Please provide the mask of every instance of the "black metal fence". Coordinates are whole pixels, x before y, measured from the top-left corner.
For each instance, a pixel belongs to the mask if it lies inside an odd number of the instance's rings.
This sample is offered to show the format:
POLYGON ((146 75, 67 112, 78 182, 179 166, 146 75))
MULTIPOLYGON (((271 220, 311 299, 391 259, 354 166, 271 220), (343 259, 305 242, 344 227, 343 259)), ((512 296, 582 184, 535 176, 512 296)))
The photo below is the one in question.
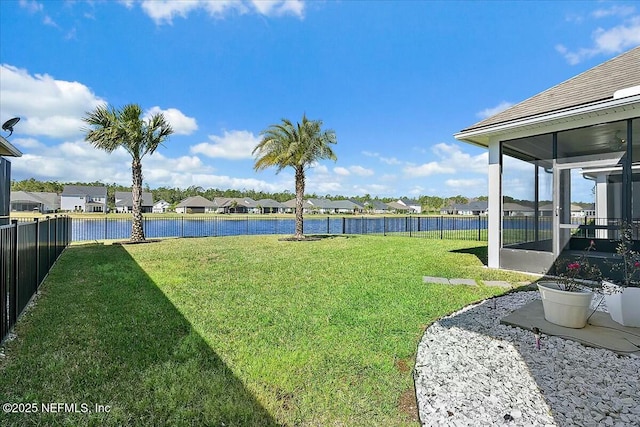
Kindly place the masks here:
POLYGON ((55 217, 42 220, 37 219, 29 222, 19 222, 15 220, 9 225, 0 226, 0 307, 2 311, 0 318, 0 336, 3 341, 32 297, 37 291, 52 266, 64 249, 69 244, 71 237, 71 217, 55 217))
MULTIPOLYGON (((350 217, 309 215, 304 220, 304 234, 362 234, 399 235, 438 239, 453 239, 487 241, 487 216, 456 217, 450 216, 436 216, 350 217)), ((146 238, 179 237, 231 236, 238 235, 283 234, 295 234, 295 222, 294 218, 223 215, 188 215, 162 218, 145 217, 143 222, 146 238)), ((111 218, 107 216, 98 218, 75 218, 72 224, 72 241, 126 239, 130 237, 131 227, 131 218, 111 218)))

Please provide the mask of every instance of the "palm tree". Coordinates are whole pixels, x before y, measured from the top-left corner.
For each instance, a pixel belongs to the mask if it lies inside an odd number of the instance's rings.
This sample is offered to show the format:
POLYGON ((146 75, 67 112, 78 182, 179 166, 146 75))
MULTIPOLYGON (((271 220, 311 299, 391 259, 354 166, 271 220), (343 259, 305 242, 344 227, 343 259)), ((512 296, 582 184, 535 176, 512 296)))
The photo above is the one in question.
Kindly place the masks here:
POLYGON ((94 110, 87 113, 83 120, 89 127, 85 129, 85 140, 95 147, 111 153, 119 147, 123 148, 132 156, 132 186, 133 216, 131 236, 131 241, 138 242, 145 240, 142 216, 142 185, 143 177, 141 160, 147 154, 151 155, 174 131, 161 112, 146 119, 142 118, 142 108, 136 104, 129 104, 120 109, 103 105, 99 106, 94 110))
POLYGON ((303 240, 303 200, 305 188, 305 170, 320 160, 325 159, 337 160, 336 156, 329 145, 337 143, 335 132, 331 130, 322 130, 322 120, 308 120, 304 114, 302 121, 295 124, 286 119, 282 119, 282 123, 272 125, 260 133, 262 138, 252 152, 256 157, 254 168, 256 171, 265 169, 269 167, 277 167, 276 174, 287 167, 292 167, 295 172, 296 207, 295 228, 295 238, 303 240))

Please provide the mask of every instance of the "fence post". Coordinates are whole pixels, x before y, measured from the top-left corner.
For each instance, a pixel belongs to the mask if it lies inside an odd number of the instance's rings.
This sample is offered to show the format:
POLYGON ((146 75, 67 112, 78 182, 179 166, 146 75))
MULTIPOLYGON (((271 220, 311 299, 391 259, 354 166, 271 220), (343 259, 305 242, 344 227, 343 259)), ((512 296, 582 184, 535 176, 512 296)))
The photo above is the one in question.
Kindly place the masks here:
POLYGON ((330 234, 330 218, 331 217, 327 216, 327 232, 325 233, 330 234))
POLYGON ((443 237, 443 222, 444 218, 442 215, 440 218, 440 238, 442 241, 443 237))
POLYGON ((481 218, 479 214, 478 217, 477 221, 478 227, 478 241, 481 241, 481 218))
POLYGON ((407 218, 408 224, 409 233, 409 237, 412 237, 412 219, 409 215, 407 218))
POLYGON ((184 237, 184 216, 181 216, 181 236, 179 237, 184 237))
POLYGON ((38 218, 34 218, 36 225, 35 241, 36 251, 36 292, 37 294, 40 283, 40 245, 39 220, 38 218))
POLYGON ((386 236, 386 216, 383 216, 383 236, 386 236))
POLYGON ((13 237, 14 255, 12 262, 14 271, 14 279, 12 284, 14 295, 13 294, 14 299, 13 304, 14 304, 13 311, 10 315, 13 319, 12 323, 10 319, 10 324, 15 324, 15 321, 17 321, 18 314, 18 296, 19 274, 19 250, 18 243, 19 245, 18 232, 18 221, 19 220, 15 219, 11 221, 15 228, 15 232, 13 237))
POLYGON ((346 218, 344 217, 342 217, 342 234, 346 234, 346 218))
POLYGON ((105 213, 104 224, 104 240, 108 239, 107 238, 107 218, 105 213))

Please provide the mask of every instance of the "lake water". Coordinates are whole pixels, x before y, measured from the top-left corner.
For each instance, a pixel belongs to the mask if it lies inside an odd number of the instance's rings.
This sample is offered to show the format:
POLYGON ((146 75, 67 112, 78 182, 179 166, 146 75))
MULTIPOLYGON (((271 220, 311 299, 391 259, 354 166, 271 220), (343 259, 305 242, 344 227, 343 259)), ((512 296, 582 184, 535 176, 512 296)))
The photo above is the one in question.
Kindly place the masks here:
MULTIPOLYGON (((486 233, 480 232, 487 229, 487 217, 443 217, 431 216, 419 217, 415 216, 399 217, 323 217, 307 216, 304 220, 304 234, 376 234, 401 233, 409 235, 420 235, 437 237, 439 231, 442 238, 446 231, 449 238, 484 240, 486 233)), ((273 218, 245 217, 233 216, 203 216, 197 217, 189 216, 165 218, 144 218, 145 237, 150 238, 173 237, 192 237, 279 234, 292 235, 295 231, 295 220, 291 218, 273 218)), ((125 239, 130 237, 132 219, 114 218, 105 218, 74 218, 72 222, 72 241, 102 240, 111 239, 125 239)))

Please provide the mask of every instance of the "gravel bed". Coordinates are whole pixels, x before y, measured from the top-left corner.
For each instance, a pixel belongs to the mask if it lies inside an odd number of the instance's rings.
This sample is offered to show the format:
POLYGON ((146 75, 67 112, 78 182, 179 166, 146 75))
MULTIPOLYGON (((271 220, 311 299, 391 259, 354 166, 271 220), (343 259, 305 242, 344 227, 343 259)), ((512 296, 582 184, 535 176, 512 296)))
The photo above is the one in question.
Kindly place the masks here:
POLYGON ((543 336, 538 350, 534 334, 519 328, 499 324, 500 319, 521 306, 539 298, 539 292, 533 291, 516 293, 488 300, 465 308, 436 322, 427 329, 418 347, 414 376, 419 414, 424 426, 480 426, 484 425, 539 426, 640 426, 640 356, 620 356, 608 350, 591 348, 572 341, 550 336, 543 336))

